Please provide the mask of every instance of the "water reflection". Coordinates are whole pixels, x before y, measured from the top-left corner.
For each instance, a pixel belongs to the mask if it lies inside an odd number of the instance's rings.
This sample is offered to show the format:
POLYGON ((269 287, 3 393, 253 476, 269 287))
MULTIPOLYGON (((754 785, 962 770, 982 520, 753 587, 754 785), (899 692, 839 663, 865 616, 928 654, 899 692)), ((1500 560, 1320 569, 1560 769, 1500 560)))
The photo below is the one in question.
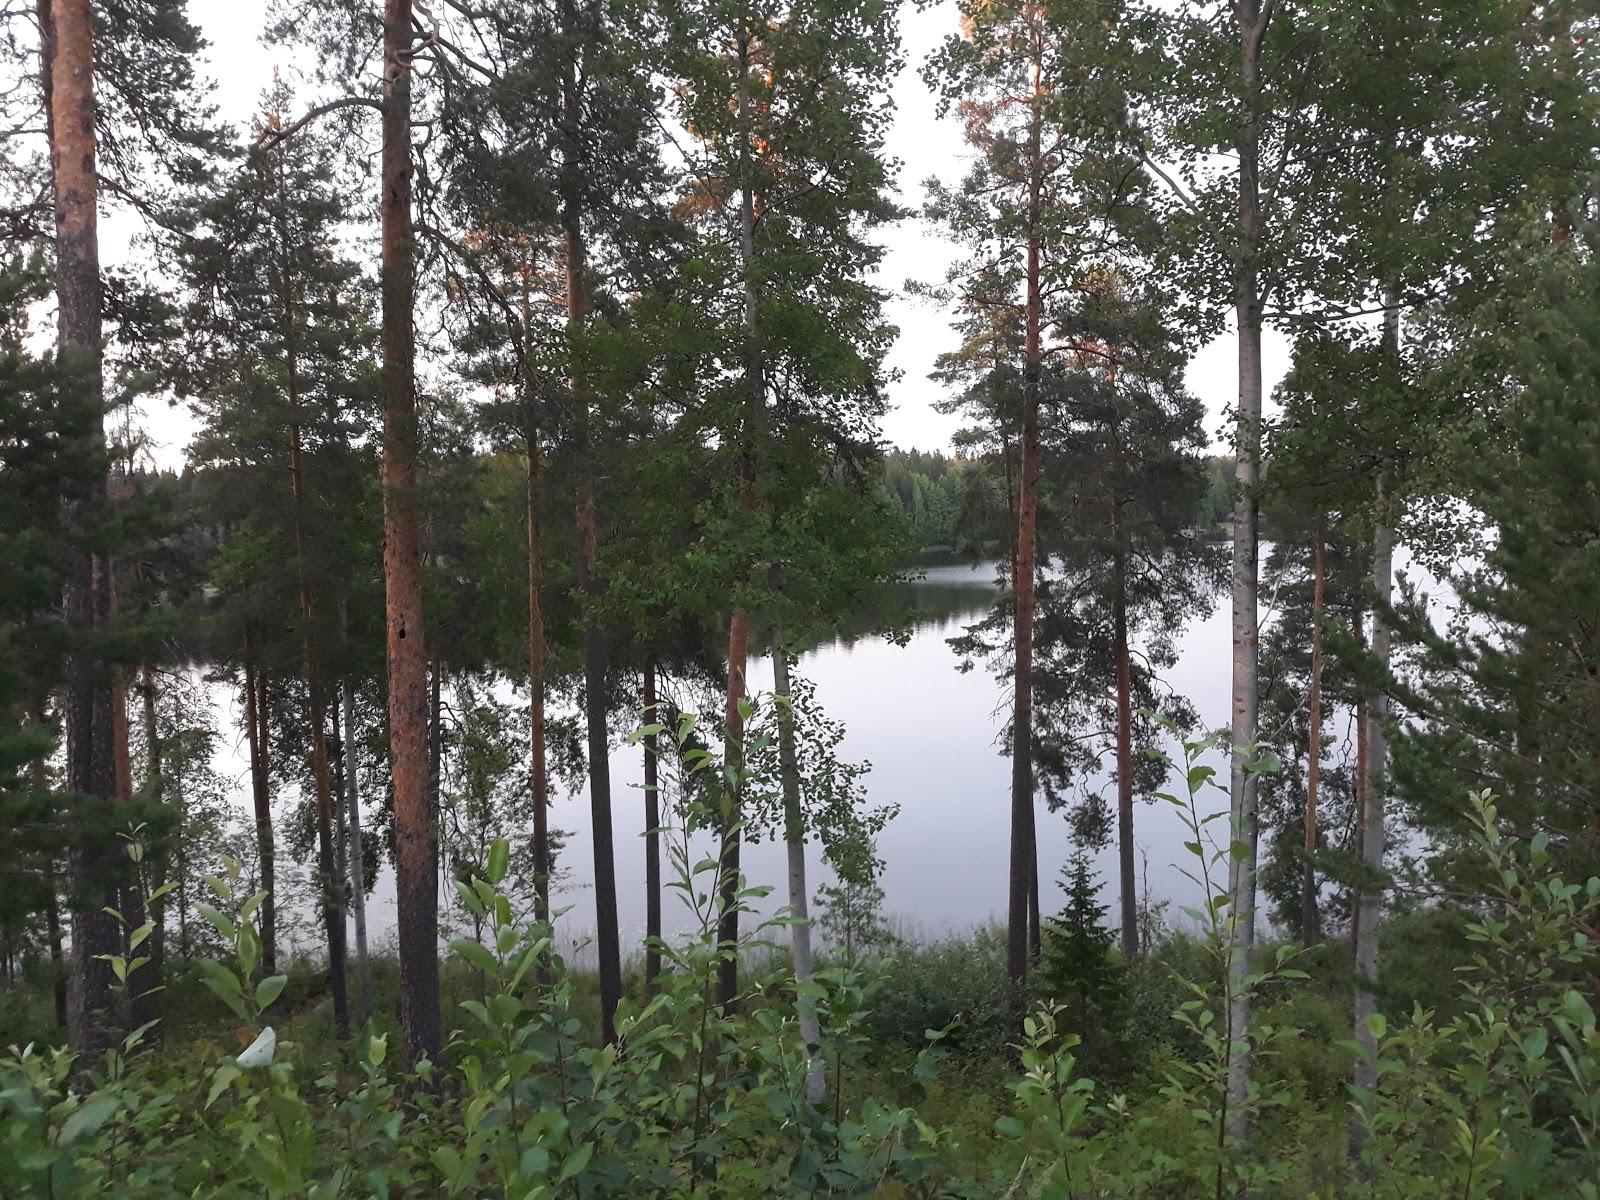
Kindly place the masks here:
MULTIPOLYGON (((1010 695, 1000 680, 981 668, 962 673, 949 642, 999 598, 995 563, 931 565, 897 588, 879 611, 864 614, 834 638, 801 654, 797 670, 815 683, 819 702, 848 730, 840 753, 872 766, 866 782, 871 803, 898 803, 900 813, 879 838, 887 914, 895 928, 928 937, 1004 918, 1009 830, 1009 760, 1000 753, 1010 695), (896 642, 877 633, 897 609, 915 614, 905 637, 896 642)), ((620 746, 611 755, 618 904, 625 949, 640 946, 644 926, 642 757, 636 747, 620 746)), ((1193 700, 1207 728, 1227 721, 1229 638, 1226 605, 1181 637, 1181 661, 1166 681, 1193 700)), ((556 903, 566 909, 559 938, 570 953, 593 932, 592 860, 587 797, 582 791, 554 798, 551 824, 570 833, 561 858, 566 874, 556 903)), ((1176 868, 1188 867, 1185 829, 1172 807, 1141 802, 1136 813, 1136 839, 1142 856, 1141 887, 1155 898, 1193 905, 1199 897, 1176 868)), ((1042 907, 1047 914, 1060 906, 1056 877, 1071 850, 1065 818, 1040 805, 1037 813, 1042 907)), ((783 902, 785 863, 781 843, 748 843, 742 861, 749 883, 774 886, 765 910, 774 912, 783 902)), ((375 946, 392 943, 395 917, 392 870, 377 879, 367 918, 375 946)), ((1107 847, 1096 859, 1107 905, 1116 912, 1115 847, 1107 847)), ((675 893, 662 903, 667 934, 686 930, 691 918, 675 893)), ((771 691, 770 658, 751 662, 751 689, 771 691)), ((827 879, 816 846, 807 848, 812 889, 827 879)), ((1215 793, 1210 807, 1226 808, 1226 795, 1215 793)), ((1084 786, 1104 787, 1106 778, 1090 778, 1084 786)), ((708 837, 699 849, 713 851, 708 837)))

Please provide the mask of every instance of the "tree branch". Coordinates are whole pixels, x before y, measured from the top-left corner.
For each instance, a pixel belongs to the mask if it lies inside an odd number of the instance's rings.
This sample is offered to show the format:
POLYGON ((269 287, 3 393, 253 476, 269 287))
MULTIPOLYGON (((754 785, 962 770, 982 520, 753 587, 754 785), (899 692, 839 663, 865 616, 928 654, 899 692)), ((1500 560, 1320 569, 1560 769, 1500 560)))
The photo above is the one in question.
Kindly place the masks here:
POLYGON ((326 115, 351 107, 368 107, 382 114, 384 107, 380 100, 371 97, 347 96, 315 107, 289 125, 275 130, 264 131, 256 144, 257 149, 272 149, 295 135, 308 125, 326 115))

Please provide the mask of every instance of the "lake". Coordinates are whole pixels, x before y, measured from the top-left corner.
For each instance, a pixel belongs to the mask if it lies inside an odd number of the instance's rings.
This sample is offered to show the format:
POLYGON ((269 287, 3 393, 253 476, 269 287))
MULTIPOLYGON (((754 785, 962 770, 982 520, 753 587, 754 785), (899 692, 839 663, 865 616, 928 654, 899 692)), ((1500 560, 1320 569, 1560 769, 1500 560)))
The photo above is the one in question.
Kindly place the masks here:
MULTIPOLYGON (((947 641, 992 604, 997 593, 993 563, 934 567, 906 587, 907 597, 925 616, 904 646, 871 636, 825 644, 801 656, 797 672, 811 680, 828 715, 846 725, 842 756, 872 764, 866 784, 871 802, 899 804, 900 812, 879 838, 886 915, 900 931, 928 938, 1005 918, 1007 900, 1010 764, 999 747, 1010 704, 1008 688, 981 667, 963 674, 947 641)), ((644 930, 642 757, 638 747, 620 746, 611 755, 618 904, 625 954, 640 944, 644 930)), ((1227 723, 1231 660, 1225 595, 1212 615, 1183 631, 1180 660, 1165 682, 1192 699, 1207 729, 1227 723)), ((566 874, 555 902, 567 909, 559 927, 561 945, 579 957, 593 927, 592 856, 586 792, 554 797, 550 824, 570 834, 560 860, 566 874)), ((1152 897, 1193 905, 1199 893, 1176 869, 1193 867, 1183 846, 1190 834, 1170 805, 1140 802, 1135 815, 1136 838, 1152 897)), ((1065 818, 1040 804, 1037 811, 1042 910, 1048 914, 1060 906, 1057 873, 1072 851, 1065 818)), ((771 912, 784 902, 785 858, 781 843, 747 843, 742 864, 749 884, 775 887, 764 907, 771 912)), ((382 872, 369 902, 369 927, 375 947, 392 941, 395 917, 392 873, 382 872)), ((1115 914, 1118 897, 1115 844, 1095 855, 1105 905, 1115 914)), ((688 916, 675 892, 662 903, 667 932, 684 930, 688 916)), ((751 689, 771 691, 770 658, 751 660, 751 689)), ((808 857, 812 891, 827 879, 814 844, 808 857)), ((1209 799, 1213 809, 1226 809, 1226 795, 1216 790, 1209 799)))

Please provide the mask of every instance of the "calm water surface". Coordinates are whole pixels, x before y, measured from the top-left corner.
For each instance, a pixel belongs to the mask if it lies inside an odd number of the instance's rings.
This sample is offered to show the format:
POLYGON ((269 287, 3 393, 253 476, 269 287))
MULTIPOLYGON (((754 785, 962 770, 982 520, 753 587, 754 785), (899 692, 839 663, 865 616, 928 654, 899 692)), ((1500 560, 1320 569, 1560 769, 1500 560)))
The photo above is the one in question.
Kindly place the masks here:
MULTIPOLYGON (((994 567, 987 565, 934 567, 909 587, 909 597, 925 617, 904 646, 873 637, 824 645, 800 657, 799 672, 815 683, 820 704, 848 730, 840 753, 872 765, 866 784, 872 803, 898 803, 900 812, 879 838, 887 915, 898 928, 926 937, 1004 918, 1008 853, 1009 761, 999 749, 1010 697, 1001 682, 980 667, 963 674, 948 642, 995 600, 994 567)), ((622 746, 612 752, 613 804, 619 909, 625 949, 639 945, 644 929, 642 759, 638 748, 622 746)), ((1192 698, 1207 728, 1227 722, 1229 682, 1229 637, 1226 605, 1182 634, 1180 660, 1165 682, 1192 698)), ((587 795, 557 795, 550 821, 570 834, 561 861, 566 873, 557 903, 567 908, 560 939, 571 950, 593 931, 592 860, 587 795)), ((1175 810, 1160 802, 1138 804, 1134 825, 1149 894, 1181 904, 1195 904, 1197 892, 1175 867, 1193 868, 1182 843, 1189 837, 1175 810)), ((1059 906, 1056 875, 1072 850, 1064 816, 1040 806, 1037 812, 1043 911, 1059 906)), ((771 912, 784 902, 785 866, 782 844, 756 843, 744 847, 743 866, 749 884, 775 887, 765 906, 771 912)), ((393 939, 395 914, 392 874, 384 871, 369 902, 369 927, 375 946, 393 939)), ((1096 856, 1106 905, 1117 911, 1116 852, 1113 844, 1096 856)), ((692 920, 675 892, 662 905, 668 932, 684 930, 692 920)), ((751 687, 771 691, 770 658, 752 659, 751 687)), ((811 890, 828 878, 815 845, 808 854, 811 890)), ((1226 795, 1214 791, 1208 801, 1213 809, 1226 809, 1226 795)))

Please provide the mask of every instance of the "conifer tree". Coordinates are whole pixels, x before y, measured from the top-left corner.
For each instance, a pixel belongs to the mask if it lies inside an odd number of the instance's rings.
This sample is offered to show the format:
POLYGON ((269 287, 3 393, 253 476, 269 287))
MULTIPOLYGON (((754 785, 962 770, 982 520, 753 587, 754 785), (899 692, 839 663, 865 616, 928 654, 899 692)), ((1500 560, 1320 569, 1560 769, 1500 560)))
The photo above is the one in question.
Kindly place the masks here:
MULTIPOLYGON (((892 13, 877 3, 828 4, 709 0, 686 7, 673 22, 676 117, 686 131, 687 189, 678 206, 696 232, 693 284, 681 300, 709 316, 715 341, 700 358, 701 396, 684 423, 717 443, 715 522, 702 532, 727 600, 727 682, 723 717, 728 761, 735 778, 741 776, 752 614, 762 611, 772 584, 767 536, 788 501, 788 464, 802 485, 816 478, 819 457, 859 458, 882 407, 880 364, 888 343, 878 294, 865 277, 881 253, 867 231, 893 212, 884 194, 890 171, 881 139, 888 117, 886 91, 899 47, 892 13)), ((736 1003, 741 801, 735 786, 723 817, 720 883, 724 956, 717 993, 725 1009, 736 1003)))
POLYGON ((970 174, 957 188, 933 187, 928 213, 970 250, 951 272, 943 291, 964 310, 964 347, 942 359, 941 373, 963 389, 965 402, 997 431, 1016 531, 1009 550, 1012 595, 1010 862, 1008 888, 1007 977, 1015 1018, 1020 1023, 1029 961, 1038 944, 1037 846, 1034 825, 1035 647, 1039 584, 1042 441, 1050 407, 1063 403, 1061 356, 1081 352, 1088 340, 1074 337, 1080 294, 1087 280, 1125 260, 1125 223, 1141 218, 1136 178, 1113 138, 1102 136, 1121 103, 1117 89, 1100 87, 1082 68, 1099 37, 1098 25, 1061 33, 1044 4, 964 5, 962 33, 947 40, 925 71, 945 106, 955 105, 978 157, 970 174))
MULTIPOLYGON (((184 253, 195 299, 189 309, 185 379, 204 424, 192 452, 198 462, 232 473, 254 503, 236 513, 240 520, 281 542, 292 565, 297 668, 305 694, 305 735, 315 816, 318 872, 336 1020, 347 1030, 344 880, 337 864, 335 829, 345 823, 335 812, 328 733, 331 688, 324 668, 336 635, 329 569, 343 547, 319 544, 333 522, 361 511, 339 487, 357 476, 363 461, 352 447, 374 390, 369 309, 359 272, 339 254, 338 227, 348 214, 332 183, 329 149, 314 130, 264 149, 196 212, 197 232, 184 253)), ((247 661, 247 684, 256 674, 257 693, 245 708, 257 725, 252 738, 258 760, 267 753, 270 706, 261 696, 259 666, 247 661)), ((280 84, 266 100, 266 128, 280 127, 291 96, 280 84)))

